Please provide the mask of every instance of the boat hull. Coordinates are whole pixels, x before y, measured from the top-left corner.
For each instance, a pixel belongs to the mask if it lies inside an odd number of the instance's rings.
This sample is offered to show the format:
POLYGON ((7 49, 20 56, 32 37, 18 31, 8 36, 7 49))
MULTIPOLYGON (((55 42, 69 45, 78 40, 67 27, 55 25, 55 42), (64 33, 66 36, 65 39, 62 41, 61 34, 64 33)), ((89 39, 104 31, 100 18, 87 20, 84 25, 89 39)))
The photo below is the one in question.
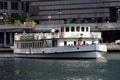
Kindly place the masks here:
POLYGON ((95 51, 93 52, 88 52, 74 53, 61 53, 49 54, 43 53, 45 54, 23 54, 19 53, 21 54, 17 54, 13 55, 16 57, 23 58, 35 58, 48 59, 91 59, 102 58, 102 57, 104 53, 99 52, 95 51))
POLYGON ((105 45, 76 45, 78 46, 74 46, 58 47, 48 48, 32 49, 33 48, 27 49, 14 49, 15 57, 28 58, 37 58, 52 59, 78 59, 87 58, 85 59, 89 58, 90 59, 95 58, 99 58, 103 57, 104 54, 107 50, 105 45))

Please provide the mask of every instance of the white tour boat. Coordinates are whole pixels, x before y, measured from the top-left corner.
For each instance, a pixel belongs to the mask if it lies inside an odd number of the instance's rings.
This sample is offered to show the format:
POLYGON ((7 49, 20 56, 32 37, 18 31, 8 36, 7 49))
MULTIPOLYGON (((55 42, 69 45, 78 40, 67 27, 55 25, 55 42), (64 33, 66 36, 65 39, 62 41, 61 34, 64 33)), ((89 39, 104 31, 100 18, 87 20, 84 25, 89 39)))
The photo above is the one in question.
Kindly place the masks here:
POLYGON ((105 44, 101 44, 100 42, 102 42, 101 36, 101 32, 90 32, 90 27, 86 26, 82 26, 79 25, 75 26, 68 26, 53 28, 52 27, 50 32, 46 32, 32 33, 15 33, 14 40, 15 38, 14 45, 14 51, 15 57, 28 58, 42 58, 51 59, 49 58, 56 59, 67 59, 74 58, 72 59, 85 58, 102 58, 105 52, 106 54, 107 50, 107 49, 105 44))

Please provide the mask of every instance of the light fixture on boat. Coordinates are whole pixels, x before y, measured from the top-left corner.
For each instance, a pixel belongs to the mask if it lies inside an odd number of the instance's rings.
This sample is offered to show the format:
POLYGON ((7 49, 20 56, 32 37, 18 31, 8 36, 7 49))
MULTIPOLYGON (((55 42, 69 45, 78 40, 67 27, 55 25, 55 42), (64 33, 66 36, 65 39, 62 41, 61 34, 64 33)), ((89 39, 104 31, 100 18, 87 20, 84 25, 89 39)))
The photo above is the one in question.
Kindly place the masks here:
POLYGON ((52 27, 51 32, 54 33, 55 31, 54 27, 53 29, 52 27))

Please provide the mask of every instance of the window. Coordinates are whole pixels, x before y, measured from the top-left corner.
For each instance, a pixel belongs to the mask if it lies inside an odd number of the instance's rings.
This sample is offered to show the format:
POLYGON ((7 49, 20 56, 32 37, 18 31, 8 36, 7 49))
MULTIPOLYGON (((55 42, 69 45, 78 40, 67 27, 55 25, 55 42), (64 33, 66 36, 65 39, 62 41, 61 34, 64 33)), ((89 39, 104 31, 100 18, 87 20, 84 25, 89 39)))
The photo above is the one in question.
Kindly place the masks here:
POLYGON ((18 10, 18 2, 11 2, 11 9, 14 10, 18 10))
POLYGON ((76 28, 77 33, 78 32, 80 31, 80 27, 78 25, 76 28))
POLYGON ((32 17, 33 16, 37 16, 39 13, 39 6, 33 6, 30 8, 31 12, 32 17))
POLYGON ((0 9, 3 9, 4 5, 3 6, 3 2, 0 2, 0 9))
POLYGON ((64 41, 64 46, 67 46, 67 41, 64 41))
POLYGON ((23 11, 28 12, 29 10, 29 3, 27 2, 22 2, 22 10, 25 10, 23 11))
POLYGON ((69 27, 66 27, 66 32, 69 32, 69 27))
POLYGON ((61 27, 61 32, 64 32, 64 27, 61 27))
POLYGON ((4 9, 8 9, 8 5, 7 2, 4 2, 4 9))
POLYGON ((73 27, 71 27, 71 31, 74 32, 75 30, 75 28, 73 27))
POLYGON ((0 9, 8 9, 8 3, 6 2, 0 2, 0 9))
POLYGON ((81 27, 81 31, 84 31, 84 27, 81 27))
POLYGON ((86 27, 86 32, 88 32, 88 27, 86 27))
POLYGON ((76 41, 74 41, 74 45, 76 45, 76 41))

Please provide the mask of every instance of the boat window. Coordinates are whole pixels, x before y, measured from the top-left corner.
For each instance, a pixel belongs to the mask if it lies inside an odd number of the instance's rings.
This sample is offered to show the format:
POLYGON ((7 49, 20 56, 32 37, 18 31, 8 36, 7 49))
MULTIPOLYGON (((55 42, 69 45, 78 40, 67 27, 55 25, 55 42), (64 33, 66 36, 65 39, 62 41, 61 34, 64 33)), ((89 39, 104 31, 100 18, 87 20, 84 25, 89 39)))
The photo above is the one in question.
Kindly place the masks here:
POLYGON ((23 48, 23 43, 21 41, 21 48, 23 48))
POLYGON ((26 43, 24 41, 24 45, 23 48, 26 48, 26 43))
POLYGON ((75 30, 75 29, 72 25, 71 30, 73 33, 75 30))
POLYGON ((32 42, 30 42, 30 46, 28 47, 32 48, 32 42))
POLYGON ((55 47, 56 45, 56 41, 54 40, 52 40, 52 47, 55 47))
POLYGON ((64 46, 67 46, 67 41, 64 41, 64 46))
POLYGON ((81 27, 81 31, 84 31, 84 27, 81 27))
POLYGON ((76 45, 76 41, 74 41, 74 45, 76 45))
POLYGON ((34 48, 34 42, 32 42, 32 48, 34 48))
POLYGON ((88 32, 88 27, 86 27, 86 32, 88 32))
POLYGON ((69 27, 66 27, 66 32, 69 32, 69 27))
POLYGON ((80 27, 78 25, 76 28, 77 33, 78 32, 80 31, 80 27))

